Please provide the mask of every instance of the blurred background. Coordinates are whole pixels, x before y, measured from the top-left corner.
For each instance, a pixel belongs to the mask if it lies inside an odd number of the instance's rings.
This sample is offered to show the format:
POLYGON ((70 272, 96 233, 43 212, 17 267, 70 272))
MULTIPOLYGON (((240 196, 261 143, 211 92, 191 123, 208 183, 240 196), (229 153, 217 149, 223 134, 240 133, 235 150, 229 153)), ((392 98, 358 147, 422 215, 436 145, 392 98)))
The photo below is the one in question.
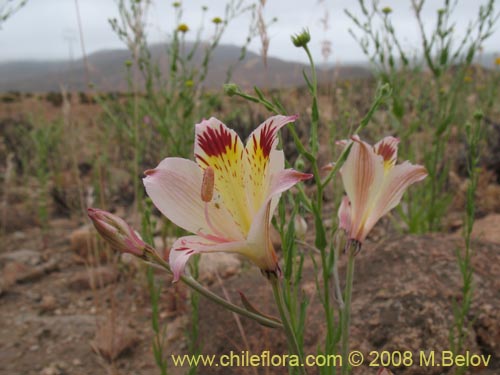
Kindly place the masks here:
MULTIPOLYGON (((362 14, 357 2, 348 0, 298 1, 275 0, 259 3, 257 10, 244 9, 252 5, 251 1, 234 1, 235 11, 231 20, 225 19, 227 4, 221 0, 204 4, 201 0, 182 3, 182 15, 178 18, 171 1, 152 1, 143 15, 145 36, 152 49, 157 52, 173 38, 172 32, 180 22, 190 27, 184 38, 187 44, 199 41, 210 44, 214 33, 214 25, 209 22, 217 17, 229 22, 214 54, 217 61, 210 69, 206 85, 218 89, 225 79, 225 70, 238 60, 242 46, 247 45, 246 66, 235 71, 235 82, 242 84, 254 84, 277 87, 300 84, 302 65, 307 63, 307 57, 290 42, 290 36, 307 28, 314 37, 309 47, 318 65, 325 67, 339 67, 356 66, 368 69, 368 59, 350 33, 354 26, 345 9, 355 16, 362 14), (262 70, 262 54, 268 57, 269 69, 262 70), (270 79, 259 79, 258 75, 272 71, 270 79)), ((103 90, 126 90, 123 62, 130 57, 123 42, 110 25, 109 21, 120 17, 118 2, 111 0, 82 0, 70 1, 47 0, 45 1, 29 1, 8 20, 2 22, 0 37, 0 91, 57 91, 62 83, 69 91, 86 89, 85 70, 88 69, 88 79, 103 90)), ((392 23, 405 49, 422 58, 418 24, 414 18, 414 11, 409 1, 388 0, 380 2, 380 6, 392 8, 392 23)), ((454 10, 451 18, 457 45, 465 34, 481 2, 467 0, 459 3, 454 10)), ((494 64, 493 54, 498 53, 498 32, 495 28, 493 35, 481 44, 482 53, 475 57, 478 62, 491 68, 494 64)), ((436 25, 441 2, 428 1, 422 9, 423 28, 429 34, 436 25)), ((4 14, 10 9, 15 9, 22 1, 4 0, 4 14)))

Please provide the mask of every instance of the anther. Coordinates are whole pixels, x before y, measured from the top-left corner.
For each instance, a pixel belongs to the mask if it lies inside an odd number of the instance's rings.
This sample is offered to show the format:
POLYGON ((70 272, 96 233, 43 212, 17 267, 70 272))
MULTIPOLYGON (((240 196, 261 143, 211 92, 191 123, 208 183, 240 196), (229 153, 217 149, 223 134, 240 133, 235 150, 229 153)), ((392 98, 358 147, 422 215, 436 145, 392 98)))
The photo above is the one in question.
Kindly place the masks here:
POLYGON ((214 192, 214 170, 213 168, 209 166, 204 171, 201 189, 201 197, 202 201, 206 202, 210 202, 212 200, 214 192))

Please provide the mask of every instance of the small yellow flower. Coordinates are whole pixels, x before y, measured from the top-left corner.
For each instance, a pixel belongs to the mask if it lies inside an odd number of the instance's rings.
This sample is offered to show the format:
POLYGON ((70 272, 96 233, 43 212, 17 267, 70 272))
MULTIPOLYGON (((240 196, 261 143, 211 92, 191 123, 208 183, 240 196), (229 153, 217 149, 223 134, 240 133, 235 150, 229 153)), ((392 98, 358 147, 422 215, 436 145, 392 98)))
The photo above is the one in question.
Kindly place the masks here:
POLYGON ((193 87, 194 85, 194 81, 192 80, 188 80, 185 82, 185 86, 188 87, 193 87))
POLYGON ((188 32, 189 30, 189 28, 187 24, 183 23, 179 25, 178 24, 177 31, 184 33, 188 32))
POLYGON ((217 25, 221 23, 222 23, 222 19, 219 17, 214 17, 212 20, 213 23, 217 25))

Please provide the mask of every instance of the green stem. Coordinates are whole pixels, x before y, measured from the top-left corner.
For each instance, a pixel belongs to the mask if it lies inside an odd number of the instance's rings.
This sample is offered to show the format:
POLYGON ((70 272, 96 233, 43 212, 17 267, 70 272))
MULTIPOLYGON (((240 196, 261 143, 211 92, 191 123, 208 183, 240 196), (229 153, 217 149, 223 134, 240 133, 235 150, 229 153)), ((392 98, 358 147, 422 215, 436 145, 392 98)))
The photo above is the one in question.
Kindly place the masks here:
MULTIPOLYGON (((277 321, 249 311, 244 308, 233 304, 209 290, 200 284, 193 278, 189 276, 181 275, 180 280, 191 288, 212 301, 231 311, 254 320, 263 325, 272 328, 284 328, 283 324, 277 321)), ((155 265, 159 265, 169 273, 172 274, 169 264, 160 257, 153 248, 148 247, 143 255, 142 259, 155 265)))
MULTIPOLYGON (((273 291, 274 298, 277 305, 282 322, 285 333, 287 337, 288 344, 292 353, 298 356, 301 364, 304 364, 302 353, 289 318, 288 315, 281 285, 280 281, 276 275, 271 275, 269 278, 273 291)), ((299 366, 299 372, 302 374, 306 374, 305 367, 299 366)))
POLYGON ((341 341, 342 363, 342 368, 341 375, 349 375, 349 365, 348 361, 349 349, 349 336, 350 314, 351 301, 354 270, 354 264, 356 249, 355 251, 356 246, 349 246, 348 255, 349 256, 348 260, 346 278, 346 282, 344 294, 344 307, 342 311, 341 318, 341 329, 342 337, 341 341))
POLYGON ((312 80, 310 89, 311 91, 313 101, 312 106, 312 113, 311 136, 311 146, 312 154, 316 155, 319 149, 318 128, 319 118, 319 114, 317 102, 317 76, 314 61, 311 54, 307 44, 303 47, 308 57, 310 63, 312 80))

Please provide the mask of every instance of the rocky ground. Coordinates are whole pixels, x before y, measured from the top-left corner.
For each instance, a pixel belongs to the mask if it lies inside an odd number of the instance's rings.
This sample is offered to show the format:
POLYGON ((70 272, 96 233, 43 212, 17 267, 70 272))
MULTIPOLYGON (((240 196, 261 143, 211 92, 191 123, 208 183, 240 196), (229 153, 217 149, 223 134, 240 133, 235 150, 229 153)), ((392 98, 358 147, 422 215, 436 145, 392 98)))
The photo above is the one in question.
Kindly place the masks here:
MULTIPOLYGON (((152 354, 151 310, 143 268, 133 262, 118 262, 114 256, 103 256, 89 253, 89 241, 94 241, 94 233, 80 223, 67 219, 58 219, 51 222, 48 237, 35 227, 10 232, 5 236, 0 254, 0 375, 158 374, 152 354)), ((460 234, 437 234, 425 236, 390 236, 383 241, 369 242, 357 257, 355 274, 352 321, 352 348, 359 350, 369 357, 369 352, 375 350, 441 351, 448 348, 449 325, 452 320, 452 302, 460 297, 460 277, 454 253, 461 244, 460 234)), ((500 373, 500 239, 499 235, 500 215, 493 214, 477 221, 473 255, 475 293, 469 318, 471 324, 466 347, 473 353, 493 356, 488 368, 472 368, 470 374, 495 375, 500 373)), ((200 300, 200 339, 204 354, 224 354, 246 350, 257 353, 263 350, 279 353, 286 352, 284 335, 243 318, 239 327, 234 317, 211 302, 200 300)), ((242 291, 256 306, 274 315, 271 291, 258 270, 232 257, 206 257, 202 262, 202 280, 213 289, 239 303, 238 291, 242 291)), ((167 324, 167 353, 178 354, 187 352, 186 330, 189 324, 187 292, 181 285, 172 286, 169 279, 159 272, 156 277, 164 284, 161 300, 161 321, 167 324)), ((316 353, 318 343, 324 336, 324 318, 316 296, 312 265, 308 260, 304 273, 304 292, 311 298, 305 339, 306 353, 316 353)), ((231 369, 215 367, 200 369, 199 374, 275 374, 286 373, 286 369, 231 369)), ((423 368, 414 366, 409 368, 392 368, 394 374, 449 374, 445 368, 423 368)), ((376 374, 376 368, 360 367, 354 370, 353 375, 376 374)), ((184 374, 185 368, 172 368, 169 373, 184 374)))

